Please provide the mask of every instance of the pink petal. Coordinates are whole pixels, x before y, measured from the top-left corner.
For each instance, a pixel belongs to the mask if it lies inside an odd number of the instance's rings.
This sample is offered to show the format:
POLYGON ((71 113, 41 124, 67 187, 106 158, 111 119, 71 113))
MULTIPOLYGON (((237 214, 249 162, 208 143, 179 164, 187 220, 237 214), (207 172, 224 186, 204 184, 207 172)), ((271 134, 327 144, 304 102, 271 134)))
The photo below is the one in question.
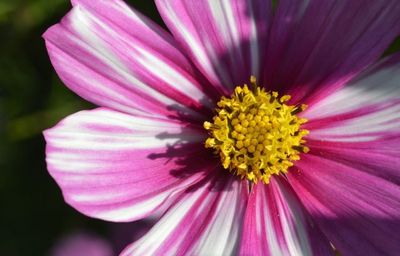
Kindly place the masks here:
POLYGON ((189 186, 203 177, 217 162, 212 160, 212 155, 203 148, 204 135, 193 128, 185 127, 180 123, 171 120, 128 115, 101 108, 96 110, 79 112, 66 118, 53 128, 45 131, 46 145, 46 159, 49 172, 61 188, 66 202, 81 212, 89 216, 114 221, 129 221, 139 219, 168 206, 168 202, 189 186))
POLYGON ((370 174, 387 180, 395 184, 400 185, 400 138, 390 138, 390 139, 371 142, 332 142, 308 140, 307 143, 312 150, 312 154, 348 165, 364 172, 370 173, 370 174))
POLYGON ((332 94, 315 105, 303 114, 307 118, 311 121, 304 126, 312 131, 308 137, 316 140, 343 141, 371 141, 378 140, 388 137, 393 137, 400 136, 400 85, 398 81, 400 80, 400 54, 396 54, 381 61, 362 74, 359 78, 340 90, 332 94))
POLYGON ((112 246, 110 242, 94 234, 89 233, 85 232, 76 232, 71 234, 70 234, 59 241, 56 244, 52 249, 49 255, 52 256, 89 256, 113 256, 113 250, 112 246))
POLYGON ((157 0, 156 3, 161 14, 172 33, 187 51, 192 60, 208 79, 213 84, 222 91, 228 92, 235 86, 248 82, 251 75, 260 77, 261 63, 267 38, 268 26, 271 16, 271 2, 262 0, 241 1, 243 0, 220 1, 176 0, 178 1, 157 0))
MULTIPOLYGON (((237 250, 248 193, 247 184, 228 174, 222 173, 223 174, 196 185, 177 198, 176 202, 166 213, 154 227, 143 238, 129 246, 123 251, 122 255, 233 255, 237 250)), ((215 171, 223 172, 219 169, 215 171)))
POLYGON ((285 179, 281 178, 273 178, 270 184, 266 185, 260 183, 254 186, 250 196, 245 218, 240 255, 271 255, 275 256, 284 255, 333 255, 333 251, 329 242, 316 226, 312 222, 299 200, 285 179))
MULTIPOLYGON (((327 159, 320 156, 309 154, 303 155, 301 160, 296 163, 298 170, 294 170, 288 173, 288 179, 302 202, 313 218, 315 222, 342 255, 396 255, 400 250, 400 235, 398 231, 400 227, 400 188, 398 184, 393 183, 390 177, 390 173, 379 174, 379 172, 386 172, 387 168, 376 167, 375 170, 366 170, 372 167, 376 161, 364 158, 365 166, 360 168, 360 157, 355 153, 346 157, 349 161, 352 155, 357 159, 354 163, 342 159, 338 161, 327 159)), ((381 166, 386 166, 385 162, 381 162, 381 166)))
POLYGON ((342 86, 367 66, 379 58, 384 51, 400 32, 400 2, 396 0, 380 1, 369 0, 347 1, 322 0, 318 1, 295 0, 281 0, 278 5, 273 24, 267 49, 265 73, 265 81, 272 89, 280 90, 293 96, 293 102, 300 102, 312 105, 342 86))
POLYGON ((47 30, 44 36, 51 60, 59 76, 69 88, 84 98, 98 105, 129 113, 141 113, 146 112, 162 116, 169 115, 177 115, 177 109, 186 113, 195 115, 193 110, 202 111, 203 104, 211 106, 209 94, 215 96, 217 92, 210 92, 211 86, 197 75, 189 62, 181 52, 173 38, 166 32, 145 17, 130 8, 119 0, 110 1, 76 0, 74 4, 74 8, 65 16, 61 22, 47 30))

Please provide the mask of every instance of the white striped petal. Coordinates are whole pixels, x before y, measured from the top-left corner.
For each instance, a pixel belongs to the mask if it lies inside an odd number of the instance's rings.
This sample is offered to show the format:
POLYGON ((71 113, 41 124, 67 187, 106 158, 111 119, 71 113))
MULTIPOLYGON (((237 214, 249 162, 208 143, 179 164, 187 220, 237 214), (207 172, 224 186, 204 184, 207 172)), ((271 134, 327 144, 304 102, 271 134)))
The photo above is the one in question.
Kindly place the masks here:
POLYGON ((46 144, 46 159, 49 171, 60 187, 67 203, 83 213, 90 216, 107 220, 118 221, 128 221, 138 219, 146 216, 161 208, 172 198, 194 182, 198 180, 208 172, 210 163, 202 159, 208 156, 202 145, 204 137, 195 130, 184 126, 177 121, 128 115, 102 108, 90 111, 82 111, 68 117, 52 128, 45 132, 46 144))
POLYGON ((284 178, 275 178, 267 185, 259 183, 254 186, 249 198, 249 202, 247 207, 240 251, 240 255, 250 255, 254 256, 259 255, 284 256, 289 255, 333 255, 332 249, 329 243, 317 227, 315 227, 292 189, 284 178))
MULTIPOLYGON (((161 115, 177 115, 177 111, 183 111, 187 114, 196 115, 196 110, 203 108, 203 104, 209 104, 210 100, 204 89, 208 84, 196 74, 186 57, 182 54, 175 41, 171 36, 149 20, 123 3, 119 0, 107 1, 80 0, 74 2, 74 7, 63 19, 60 23, 50 28, 44 35, 48 51, 54 67, 61 78, 68 87, 84 98, 96 104, 129 113, 149 113, 161 115)), ((207 90, 212 91, 210 86, 207 90)))
MULTIPOLYGON (((341 255, 397 255, 400 250, 400 233, 396 231, 400 230, 400 199, 398 150, 395 158, 391 160, 389 155, 374 153, 375 148, 368 154, 363 153, 370 150, 347 151, 346 145, 342 145, 345 152, 333 155, 330 148, 315 150, 311 149, 310 154, 304 154, 301 160, 296 163, 296 171, 288 172, 287 178, 294 190, 314 221, 332 243, 341 255), (379 159, 382 163, 378 164, 379 159)), ((381 150, 378 144, 377 151, 381 150)))
MULTIPOLYGON (((232 255, 237 251, 243 216, 245 207, 247 200, 247 187, 245 183, 231 176, 218 175, 212 179, 200 183, 189 189, 177 199, 175 203, 152 229, 143 238, 129 246, 122 253, 123 256, 132 255, 232 255)), ((222 172, 218 167, 213 171, 222 172)))
POLYGON ((323 0, 279 0, 277 4, 276 10, 270 32, 270 38, 268 42, 265 69, 265 84, 272 90, 277 90, 292 96, 292 103, 302 103, 310 106, 346 85, 348 81, 360 74, 364 69, 379 59, 392 42, 400 33, 400 1, 396 0, 379 1, 369 0, 347 1, 323 0))
POLYGON ((203 1, 191 0, 187 1, 177 0, 173 1, 157 0, 157 5, 160 12, 170 30, 187 51, 192 60, 203 73, 216 87, 225 92, 234 87, 248 81, 251 75, 260 76, 261 64, 267 38, 268 26, 271 13, 271 1, 251 0, 225 0, 219 1, 209 0, 203 1))
POLYGON ((400 132, 400 54, 386 58, 366 71, 358 78, 340 90, 332 94, 313 106, 304 113, 304 117, 311 121, 304 126, 312 131, 308 137, 318 140, 343 141, 351 141, 355 142, 366 141, 371 141, 386 137, 399 136, 400 132))

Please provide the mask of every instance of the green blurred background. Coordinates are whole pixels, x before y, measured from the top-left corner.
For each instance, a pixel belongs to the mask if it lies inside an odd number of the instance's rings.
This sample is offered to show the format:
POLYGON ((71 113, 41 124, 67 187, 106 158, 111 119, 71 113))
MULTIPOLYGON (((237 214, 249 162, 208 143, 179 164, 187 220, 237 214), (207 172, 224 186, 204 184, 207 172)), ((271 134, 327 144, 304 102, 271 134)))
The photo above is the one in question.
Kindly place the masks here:
MULTIPOLYGON (((0 219, 0 255, 47 255, 50 249, 60 237, 75 230, 90 230, 105 237, 109 236, 109 225, 101 221, 88 218, 80 214, 64 203, 59 189, 46 171, 44 149, 44 142, 41 132, 66 116, 82 109, 93 108, 89 103, 83 101, 60 82, 49 61, 41 34, 51 25, 57 23, 70 7, 69 0, 0 0, 0 48, 1 52, 0 57, 0 196, 1 200, 0 219)), ((162 25, 161 20, 152 1, 130 0, 130 4, 162 25)), ((400 50, 400 41, 398 38, 385 54, 400 50)))
MULTIPOLYGON (((110 235, 109 225, 104 222, 85 217, 64 203, 59 189, 46 170, 42 130, 51 127, 58 121, 70 114, 83 109, 94 108, 90 104, 82 100, 63 85, 52 68, 41 35, 50 26, 58 22, 67 12, 70 8, 69 0, 0 0, 0 155, 0 255, 10 256, 17 255, 48 255, 50 248, 63 236, 75 230, 88 230, 98 233, 106 238, 110 235)), ((152 1, 138 1, 127 1, 137 9, 159 22, 160 18, 152 1)))

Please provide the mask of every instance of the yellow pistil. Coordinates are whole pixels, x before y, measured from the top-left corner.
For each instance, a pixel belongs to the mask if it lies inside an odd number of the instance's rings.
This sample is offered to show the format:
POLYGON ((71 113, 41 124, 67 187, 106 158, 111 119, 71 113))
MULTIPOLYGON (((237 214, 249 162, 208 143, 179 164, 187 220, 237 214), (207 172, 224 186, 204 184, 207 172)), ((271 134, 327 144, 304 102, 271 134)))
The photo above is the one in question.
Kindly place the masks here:
POLYGON ((266 92, 265 89, 257 86, 255 77, 250 78, 250 89, 246 84, 241 87, 237 86, 230 98, 222 97, 217 105, 216 114, 213 118, 213 122, 204 122, 204 128, 209 131, 210 136, 205 143, 205 148, 213 148, 220 157, 223 167, 229 170, 242 178, 246 178, 250 181, 256 183, 260 180, 268 185, 271 175, 276 174, 286 173, 289 167, 293 166, 293 161, 300 160, 300 153, 306 153, 310 150, 304 145, 305 141, 302 137, 310 133, 301 127, 307 120, 296 115, 305 109, 307 105, 293 106, 284 104, 290 99, 289 94, 279 97, 277 92, 266 92))

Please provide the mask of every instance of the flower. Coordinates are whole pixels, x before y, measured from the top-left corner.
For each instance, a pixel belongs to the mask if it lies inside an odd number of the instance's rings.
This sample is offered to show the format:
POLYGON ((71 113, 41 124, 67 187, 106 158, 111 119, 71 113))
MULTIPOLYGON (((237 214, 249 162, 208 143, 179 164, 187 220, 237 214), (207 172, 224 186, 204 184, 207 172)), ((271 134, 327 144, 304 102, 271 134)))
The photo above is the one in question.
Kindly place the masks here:
POLYGON ((153 223, 154 222, 150 219, 129 223, 114 223, 107 225, 108 234, 108 238, 103 238, 92 231, 86 230, 77 230, 71 231, 57 239, 55 243, 50 250, 49 255, 54 256, 111 256, 120 251, 133 240, 136 240, 149 230, 153 223))
POLYGON ((85 99, 101 107, 73 114, 45 132, 47 169, 61 188, 66 202, 84 214, 95 218, 118 222, 131 221, 154 215, 162 215, 156 225, 143 237, 126 248, 121 255, 228 255, 236 253, 243 255, 318 255, 333 254, 333 246, 343 255, 395 255, 400 249, 400 108, 400 54, 378 59, 400 32, 400 1, 379 1, 281 0, 274 9, 271 1, 261 0, 204 1, 192 0, 157 0, 156 5, 172 35, 118 0, 73 0, 73 8, 60 23, 50 28, 44 35, 51 60, 59 76, 69 88, 85 99))
POLYGON ((83 256, 87 255, 100 256, 113 256, 113 250, 111 244, 107 240, 103 239, 97 235, 86 232, 81 232, 72 233, 62 239, 55 244, 54 248, 51 249, 50 254, 52 256, 83 256))

